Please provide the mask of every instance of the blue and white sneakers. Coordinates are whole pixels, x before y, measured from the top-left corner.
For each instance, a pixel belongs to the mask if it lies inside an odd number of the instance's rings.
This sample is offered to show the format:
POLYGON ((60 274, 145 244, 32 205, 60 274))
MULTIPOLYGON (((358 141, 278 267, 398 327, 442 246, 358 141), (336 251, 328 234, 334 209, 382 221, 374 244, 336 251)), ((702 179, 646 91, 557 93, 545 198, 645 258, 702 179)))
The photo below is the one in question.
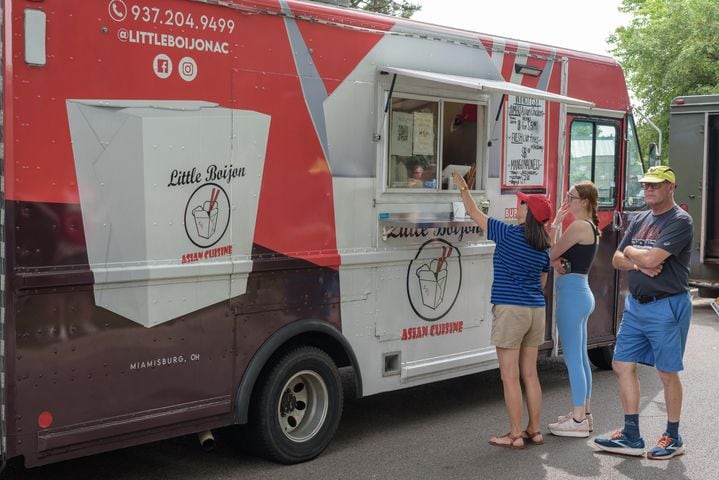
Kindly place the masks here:
POLYGON ((685 449, 683 441, 680 435, 676 438, 670 437, 666 431, 658 441, 656 446, 647 452, 647 458, 654 460, 666 460, 682 454, 685 452, 685 449))
POLYGON ((613 453, 634 456, 642 456, 645 452, 645 441, 640 437, 635 439, 631 439, 624 435, 623 431, 617 430, 608 438, 603 438, 599 437, 594 440, 594 445, 598 448, 605 451, 613 453))

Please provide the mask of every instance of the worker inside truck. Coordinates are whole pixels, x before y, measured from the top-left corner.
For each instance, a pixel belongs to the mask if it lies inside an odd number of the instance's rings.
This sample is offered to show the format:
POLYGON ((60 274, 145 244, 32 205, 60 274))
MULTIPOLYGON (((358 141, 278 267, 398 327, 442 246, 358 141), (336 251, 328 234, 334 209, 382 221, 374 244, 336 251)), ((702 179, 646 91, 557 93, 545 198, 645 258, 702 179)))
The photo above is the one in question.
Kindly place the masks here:
POLYGON ((464 176, 473 171, 469 185, 471 189, 476 189, 475 180, 478 145, 478 130, 483 127, 484 122, 478 122, 478 104, 464 103, 424 98, 418 95, 395 93, 392 98, 390 121, 388 188, 415 188, 448 190, 454 188, 451 178, 451 173, 456 170, 464 176), (441 145, 436 140, 441 137, 441 145))

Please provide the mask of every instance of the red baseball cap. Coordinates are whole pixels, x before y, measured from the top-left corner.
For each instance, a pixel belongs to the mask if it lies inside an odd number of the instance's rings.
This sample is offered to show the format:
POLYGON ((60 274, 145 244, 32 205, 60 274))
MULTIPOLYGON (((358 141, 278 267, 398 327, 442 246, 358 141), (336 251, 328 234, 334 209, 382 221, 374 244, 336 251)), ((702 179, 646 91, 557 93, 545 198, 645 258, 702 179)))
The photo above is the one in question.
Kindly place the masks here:
POLYGON ((517 196, 519 200, 527 204, 529 210, 530 210, 537 221, 543 224, 547 222, 552 217, 553 211, 552 205, 546 197, 542 195, 529 195, 522 192, 517 192, 517 196))

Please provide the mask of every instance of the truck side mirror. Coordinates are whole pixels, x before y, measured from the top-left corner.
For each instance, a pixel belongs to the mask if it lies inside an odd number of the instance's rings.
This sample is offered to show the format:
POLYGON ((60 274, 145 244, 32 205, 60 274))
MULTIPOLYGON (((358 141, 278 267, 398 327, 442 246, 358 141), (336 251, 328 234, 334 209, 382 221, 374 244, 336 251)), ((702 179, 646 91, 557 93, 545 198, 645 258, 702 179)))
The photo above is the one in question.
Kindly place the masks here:
POLYGON ((653 142, 649 144, 648 149, 648 155, 649 167, 652 167, 660 164, 660 159, 657 154, 657 144, 653 142))

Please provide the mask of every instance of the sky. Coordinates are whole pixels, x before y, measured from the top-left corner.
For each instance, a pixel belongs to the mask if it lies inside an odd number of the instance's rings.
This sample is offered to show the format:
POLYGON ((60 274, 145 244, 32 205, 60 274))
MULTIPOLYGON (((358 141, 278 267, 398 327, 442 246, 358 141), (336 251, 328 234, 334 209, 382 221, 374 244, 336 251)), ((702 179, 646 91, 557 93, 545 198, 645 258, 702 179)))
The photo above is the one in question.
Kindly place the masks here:
POLYGON ((611 56, 606 39, 617 27, 628 24, 630 16, 617 11, 622 0, 411 0, 422 5, 422 9, 413 15, 411 19, 521 40, 540 43, 611 56))

